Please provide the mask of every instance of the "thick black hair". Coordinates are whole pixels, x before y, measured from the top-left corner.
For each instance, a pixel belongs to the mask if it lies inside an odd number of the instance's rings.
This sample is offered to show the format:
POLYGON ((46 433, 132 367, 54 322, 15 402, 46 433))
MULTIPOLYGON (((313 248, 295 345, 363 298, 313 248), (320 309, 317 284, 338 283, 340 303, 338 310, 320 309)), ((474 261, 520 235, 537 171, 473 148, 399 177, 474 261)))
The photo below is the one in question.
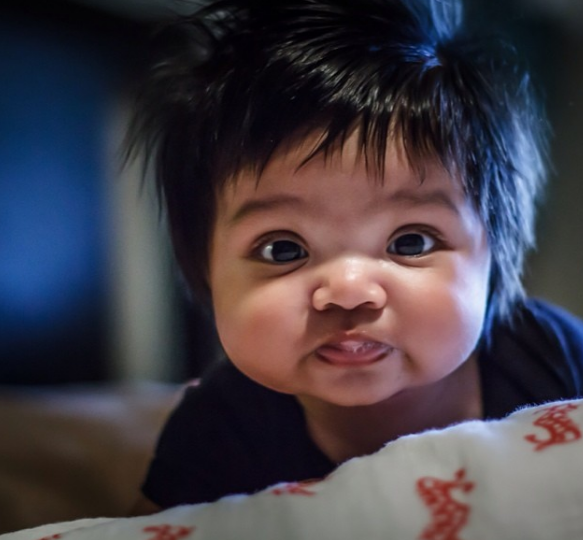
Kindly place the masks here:
POLYGON ((507 317, 515 303, 523 298, 522 275, 526 251, 533 246, 535 207, 546 173, 547 126, 534 95, 529 76, 513 48, 501 39, 471 37, 463 28, 460 2, 451 0, 218 0, 169 25, 161 35, 171 35, 164 57, 157 61, 139 97, 129 136, 129 152, 141 146, 155 164, 155 174, 165 205, 176 255, 187 282, 196 290, 205 290, 209 239, 213 224, 216 193, 244 167, 260 171, 280 146, 315 132, 325 133, 317 152, 326 152, 342 144, 355 129, 372 176, 382 172, 387 146, 394 140, 400 141, 413 168, 437 158, 462 184, 486 227, 492 256, 489 308, 494 317, 507 317))

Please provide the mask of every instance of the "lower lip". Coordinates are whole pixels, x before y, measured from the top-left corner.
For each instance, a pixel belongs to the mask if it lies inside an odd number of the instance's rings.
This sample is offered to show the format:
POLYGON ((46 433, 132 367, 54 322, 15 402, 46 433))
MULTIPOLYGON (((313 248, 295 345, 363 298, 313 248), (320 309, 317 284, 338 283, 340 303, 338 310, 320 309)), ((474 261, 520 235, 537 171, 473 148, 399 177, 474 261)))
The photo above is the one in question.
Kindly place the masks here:
POLYGON ((373 364, 381 360, 391 353, 393 349, 386 345, 379 343, 364 344, 356 350, 349 350, 331 345, 326 345, 317 349, 316 356, 321 360, 330 365, 345 367, 359 367, 373 364))

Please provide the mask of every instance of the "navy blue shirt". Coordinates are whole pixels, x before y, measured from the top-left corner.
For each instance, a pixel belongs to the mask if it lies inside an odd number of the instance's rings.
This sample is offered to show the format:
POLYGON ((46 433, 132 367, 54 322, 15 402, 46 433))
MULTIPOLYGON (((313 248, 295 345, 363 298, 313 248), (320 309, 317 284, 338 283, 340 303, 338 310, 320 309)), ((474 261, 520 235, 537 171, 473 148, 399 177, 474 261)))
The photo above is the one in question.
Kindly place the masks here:
MULTIPOLYGON (((278 393, 260 386, 239 372, 229 361, 225 360, 214 366, 197 387, 189 387, 163 430, 142 491, 147 498, 164 508, 187 503, 210 502, 228 494, 256 492, 278 482, 303 480, 324 477, 337 466, 321 452, 308 435, 302 409, 293 396, 278 393)), ((518 311, 512 324, 495 324, 487 342, 482 345, 479 358, 484 417, 488 419, 502 418, 520 407, 559 399, 583 397, 583 322, 561 309, 540 301, 529 300, 518 311)))

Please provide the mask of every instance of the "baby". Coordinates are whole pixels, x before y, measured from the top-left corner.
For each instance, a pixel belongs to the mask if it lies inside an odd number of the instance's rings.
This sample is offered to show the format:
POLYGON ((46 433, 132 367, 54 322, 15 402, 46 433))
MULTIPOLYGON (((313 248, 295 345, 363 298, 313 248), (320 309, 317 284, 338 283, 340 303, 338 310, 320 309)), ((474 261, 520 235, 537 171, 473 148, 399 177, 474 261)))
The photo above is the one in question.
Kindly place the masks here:
POLYGON ((502 418, 520 406, 583 395, 583 323, 556 307, 525 296, 521 281, 525 254, 534 242, 534 210, 545 176, 546 128, 527 77, 509 46, 466 35, 457 0, 217 0, 171 26, 171 50, 155 65, 140 97, 130 135, 130 152, 141 146, 153 160, 177 258, 188 285, 210 304, 226 359, 211 368, 198 387, 189 387, 163 432, 135 511, 143 513, 180 504, 213 501, 227 494, 254 492, 275 483, 320 478, 351 457, 370 454, 400 436, 473 419, 502 418))

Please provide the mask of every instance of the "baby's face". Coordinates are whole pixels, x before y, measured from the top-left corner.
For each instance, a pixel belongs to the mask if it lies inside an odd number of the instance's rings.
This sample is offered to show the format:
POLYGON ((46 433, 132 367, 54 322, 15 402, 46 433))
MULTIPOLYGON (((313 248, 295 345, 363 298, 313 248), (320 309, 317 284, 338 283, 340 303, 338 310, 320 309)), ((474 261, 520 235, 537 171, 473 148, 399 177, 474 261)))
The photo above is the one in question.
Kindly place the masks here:
POLYGON ((270 388, 309 399, 347 406, 375 404, 405 390, 438 382, 464 363, 475 349, 483 324, 488 291, 490 254, 484 227, 458 182, 452 181, 442 167, 427 165, 424 183, 394 148, 387 155, 384 184, 370 178, 357 154, 355 140, 349 140, 343 151, 328 158, 318 157, 297 169, 309 148, 305 146, 274 156, 257 184, 255 172, 242 173, 219 197, 216 222, 211 244, 209 278, 218 331, 227 355, 247 376, 270 388))

